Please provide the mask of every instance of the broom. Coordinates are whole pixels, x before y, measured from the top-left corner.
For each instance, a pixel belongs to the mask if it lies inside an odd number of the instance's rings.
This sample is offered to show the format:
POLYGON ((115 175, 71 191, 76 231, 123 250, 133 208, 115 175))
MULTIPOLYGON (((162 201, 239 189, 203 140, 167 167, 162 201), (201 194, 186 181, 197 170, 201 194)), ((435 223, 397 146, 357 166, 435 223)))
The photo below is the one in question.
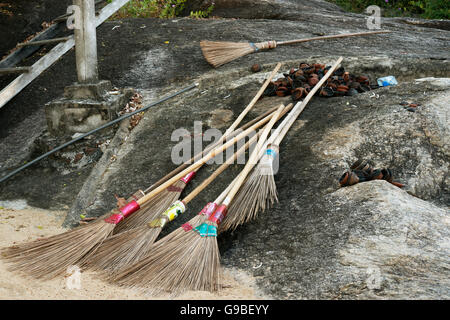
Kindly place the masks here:
MULTIPOLYGON (((45 238, 38 239, 30 242, 11 246, 11 247, 1 249, 1 254, 2 258, 12 265, 10 270, 19 272, 40 279, 51 279, 64 274, 68 267, 76 264, 79 260, 93 251, 105 239, 111 234, 118 221, 125 216, 126 211, 122 208, 120 212, 115 208, 109 217, 106 215, 99 219, 86 225, 82 225, 64 233, 45 238)), ((130 211, 130 207, 127 205, 126 210, 130 211)))
MULTIPOLYGON (((187 231, 192 230, 193 226, 197 226, 199 224, 204 222, 217 207, 220 202, 222 202, 228 192, 230 191, 231 187, 236 181, 236 178, 229 187, 213 202, 208 204, 201 210, 199 214, 195 216, 189 221, 168 235, 164 237, 155 243, 156 249, 159 246, 171 241, 179 235, 187 231)), ((93 265, 98 265, 100 269, 109 269, 116 270, 120 268, 121 266, 110 268, 109 264, 105 262, 112 259, 109 257, 101 259, 99 257, 98 262, 93 263, 93 265)), ((114 256, 114 260, 118 259, 115 257, 128 255, 125 249, 117 249, 124 252, 122 253, 115 253, 111 249, 111 255, 114 256)), ((213 174, 218 175, 229 165, 225 163, 213 174)), ((283 111, 282 116, 292 109, 293 104, 289 104, 283 111)), ((109 244, 109 241, 106 241, 95 255, 99 255, 103 247, 109 244)), ((231 161, 234 161, 242 151, 242 146, 241 149, 236 153, 231 161)), ((149 249, 145 248, 146 253, 139 254, 139 258, 145 256, 149 251, 149 249)), ((251 144, 256 137, 254 135, 247 144, 251 144)), ((148 234, 143 231, 149 229, 145 227, 140 230, 144 234, 148 234)), ((128 262, 125 264, 131 264, 129 259, 123 258, 128 262)), ((140 259, 138 258, 134 259, 136 263, 140 259)), ((133 239, 137 235, 133 235, 130 239, 133 239)), ((150 246, 151 250, 153 250, 154 246, 150 246)), ((182 201, 185 205, 186 199, 182 201)), ((185 207, 181 206, 181 210, 185 207)), ((143 243, 140 240, 139 243, 143 243)), ((140 247, 138 243, 137 247, 140 247)))
POLYGON ((120 209, 113 209, 110 215, 105 215, 101 218, 86 225, 82 225, 76 228, 60 234, 22 244, 12 246, 1 250, 2 257, 13 265, 13 270, 26 274, 36 278, 49 279, 62 275, 68 267, 77 263, 82 260, 85 261, 88 255, 95 251, 104 240, 111 235, 116 225, 141 208, 139 207, 187 174, 198 169, 202 165, 235 143, 271 120, 272 116, 267 116, 238 135, 226 143, 213 150, 201 159, 138 200, 132 200, 120 209))
POLYGON ((137 262, 151 250, 154 242, 159 235, 162 229, 166 224, 185 212, 187 204, 191 201, 213 181, 251 145, 257 138, 256 134, 224 163, 210 176, 181 201, 174 201, 167 210, 157 212, 157 216, 146 225, 129 230, 113 236, 104 241, 102 245, 96 251, 83 265, 83 267, 95 270, 116 270, 137 262))
MULTIPOLYGON (((182 191, 186 185, 187 176, 174 183, 174 188, 171 186, 150 200, 138 211, 131 216, 119 223, 114 230, 114 235, 141 226, 153 218, 160 212, 166 208, 172 203, 178 199, 182 191), (171 195, 170 198, 167 194, 171 195)), ((118 206, 120 207, 133 200, 137 200, 141 198, 146 194, 188 166, 187 164, 182 164, 177 168, 144 191, 140 190, 136 191, 127 201, 123 198, 118 198, 118 206)), ((234 137, 234 135, 248 128, 276 111, 278 107, 273 107, 263 114, 252 120, 230 134, 230 137, 234 137)), ((289 104, 283 111, 283 115, 292 109, 293 104, 289 104)), ((210 146, 204 150, 206 152, 212 148, 210 146)), ((191 158, 190 162, 199 156, 191 158)))
MULTIPOLYGON (((161 212, 171 205, 174 201, 178 200, 187 183, 192 179, 195 172, 191 172, 188 176, 183 178, 167 188, 148 202, 144 207, 124 221, 120 223, 114 231, 114 235, 140 226, 155 217, 154 215, 161 212)), ((243 126, 238 131, 236 128, 260 98, 270 83, 281 67, 281 63, 278 63, 265 81, 262 86, 254 97, 238 117, 227 130, 223 136, 214 144, 205 149, 204 153, 209 151, 227 139, 229 139, 239 132, 246 129, 261 119, 277 110, 270 110, 263 115, 243 126)), ((202 152, 192 158, 187 162, 171 172, 144 191, 137 192, 133 195, 134 201, 148 193, 187 167, 192 161, 196 161, 201 157, 202 152)), ((133 200, 128 198, 128 202, 133 200)))
MULTIPOLYGON (((167 207, 178 199, 188 183, 194 178, 196 171, 194 171, 189 173, 164 190, 159 194, 145 203, 143 207, 127 219, 123 220, 114 230, 113 234, 123 233, 123 232, 142 226, 147 221, 154 218, 158 213, 166 209, 167 207)), ((144 196, 146 192, 138 191, 126 202, 137 200, 144 196)))
MULTIPOLYGON (((116 234, 141 226, 153 218, 155 214, 157 214, 166 208, 172 203, 178 199, 186 184, 183 179, 186 181, 187 176, 174 183, 174 185, 167 188, 160 194, 151 199, 138 211, 131 216, 119 223, 114 230, 114 234, 116 234)), ((136 191, 128 200, 116 197, 118 201, 118 207, 120 208, 128 202, 142 198, 146 194, 182 170, 188 167, 188 164, 184 163, 171 172, 156 182, 144 191, 140 190, 136 191)), ((263 114, 250 121, 230 134, 230 138, 236 134, 244 130, 276 111, 277 107, 273 107, 263 114)), ((191 163, 195 159, 197 159, 204 152, 208 152, 214 146, 210 146, 189 161, 187 163, 191 163)), ((293 105, 290 103, 283 112, 289 112, 293 105)), ((192 173, 188 173, 189 176, 192 173)))
POLYGON ((370 32, 366 32, 343 34, 325 36, 315 37, 311 38, 277 42, 278 41, 268 41, 259 43, 243 42, 232 42, 210 41, 204 40, 200 42, 200 45, 204 56, 208 63, 214 67, 218 67, 243 56, 262 50, 273 49, 278 46, 311 41, 341 38, 359 36, 388 33, 392 31, 372 31, 370 32))
MULTIPOLYGON (((182 177, 198 169, 203 164, 230 146, 250 132, 269 121, 269 116, 259 122, 253 125, 243 132, 239 138, 235 137, 219 150, 220 148, 209 153, 210 157, 205 156, 193 165, 179 173, 149 193, 137 200, 130 201, 124 206, 118 210, 114 209, 109 217, 106 215, 99 219, 86 225, 82 225, 74 229, 61 234, 5 248, 0 250, 2 257, 13 265, 15 270, 36 278, 50 279, 63 274, 66 268, 77 263, 81 260, 85 260, 88 254, 93 252, 104 240, 112 234, 116 225, 136 211, 144 204, 155 196, 159 194, 165 189, 169 187, 182 177)), ((271 76, 273 77, 281 65, 279 63, 271 76)), ((252 106, 249 105, 245 111, 248 112, 252 106)), ((256 97, 252 100, 253 104, 257 101, 256 97)), ((266 80, 265 84, 266 86, 271 82, 266 80)), ((262 87, 259 96, 263 93, 262 87)))
POLYGON ((333 73, 342 61, 342 56, 333 65, 329 71, 324 76, 314 87, 302 102, 297 103, 289 114, 277 128, 266 143, 268 147, 265 152, 260 161, 240 189, 235 200, 231 205, 228 211, 227 217, 220 226, 220 233, 229 230, 234 230, 240 225, 254 219, 259 212, 264 212, 266 208, 272 206, 275 201, 278 201, 276 191, 276 186, 273 173, 273 161, 279 152, 279 145, 287 133, 290 128, 311 99, 333 73))
POLYGON ((238 176, 233 181, 213 202, 207 203, 203 209, 195 216, 183 225, 161 239, 154 243, 152 251, 157 251, 163 247, 167 246, 172 241, 181 236, 186 232, 191 231, 195 227, 203 223, 214 213, 218 206, 225 198, 231 189, 232 186, 237 182, 238 176))
POLYGON ((219 283, 220 269, 219 254, 216 237, 218 225, 226 213, 226 208, 230 203, 254 164, 257 156, 272 127, 278 119, 283 109, 283 105, 275 112, 263 132, 256 147, 243 170, 222 203, 210 217, 207 221, 173 240, 169 246, 156 250, 136 264, 116 276, 114 280, 122 285, 144 287, 149 288, 149 292, 153 294, 167 291, 177 294, 185 290, 192 290, 217 291, 220 286, 219 283))

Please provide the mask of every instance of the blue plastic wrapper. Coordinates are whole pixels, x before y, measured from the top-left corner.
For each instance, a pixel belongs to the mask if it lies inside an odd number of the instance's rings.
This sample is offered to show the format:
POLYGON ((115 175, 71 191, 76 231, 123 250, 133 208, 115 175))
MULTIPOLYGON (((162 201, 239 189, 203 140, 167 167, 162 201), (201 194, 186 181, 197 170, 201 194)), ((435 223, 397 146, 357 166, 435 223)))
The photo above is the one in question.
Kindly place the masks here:
POLYGON ((394 76, 386 76, 388 77, 384 77, 377 79, 377 82, 380 87, 395 85, 399 84, 394 76))

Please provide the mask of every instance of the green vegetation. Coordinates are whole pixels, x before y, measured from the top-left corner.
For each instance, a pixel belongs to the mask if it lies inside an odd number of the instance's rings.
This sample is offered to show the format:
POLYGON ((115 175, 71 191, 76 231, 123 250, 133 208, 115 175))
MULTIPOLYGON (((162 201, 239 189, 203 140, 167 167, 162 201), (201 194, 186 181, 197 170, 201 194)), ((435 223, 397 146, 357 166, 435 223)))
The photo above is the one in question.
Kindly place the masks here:
MULTIPOLYGON (((117 19, 133 17, 140 18, 154 17, 161 18, 173 18, 179 16, 185 7, 186 0, 132 0, 118 11, 112 18, 117 19)), ((195 18, 207 18, 214 8, 214 2, 204 10, 191 11, 190 17, 195 18)))
POLYGON ((364 12, 367 7, 371 5, 376 5, 382 8, 383 16, 387 17, 398 16, 405 16, 418 17, 428 19, 450 19, 450 0, 373 0, 327 0, 340 6, 345 10, 359 13, 364 12))
MULTIPOLYGON (((419 17, 429 19, 450 19, 450 0, 327 0, 336 4, 348 11, 360 13, 364 12, 367 7, 371 5, 378 5, 382 10, 382 15, 386 17, 400 16, 419 17)), ((179 16, 185 7, 186 0, 132 0, 116 13, 112 18, 117 19, 131 17, 146 17, 173 18, 179 16)), ((206 18, 210 15, 214 8, 214 1, 207 8, 200 10, 190 12, 190 17, 195 18, 206 18)))
POLYGON ((205 10, 191 11, 190 13, 190 17, 199 19, 200 18, 206 18, 210 15, 214 8, 214 3, 213 3, 205 10))

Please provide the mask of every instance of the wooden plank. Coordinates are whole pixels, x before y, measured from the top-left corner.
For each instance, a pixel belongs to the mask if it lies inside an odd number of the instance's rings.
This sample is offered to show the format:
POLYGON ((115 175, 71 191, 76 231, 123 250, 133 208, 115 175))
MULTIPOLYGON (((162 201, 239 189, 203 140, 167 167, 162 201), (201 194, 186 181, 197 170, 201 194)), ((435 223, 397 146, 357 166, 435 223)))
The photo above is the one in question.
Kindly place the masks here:
POLYGON ((97 27, 101 24, 116 12, 127 3, 131 0, 116 0, 104 7, 96 17, 97 21, 96 25, 97 27))
POLYGON ((76 60, 78 83, 92 83, 98 81, 97 52, 96 28, 95 7, 94 0, 74 0, 74 4, 81 8, 81 22, 78 28, 74 28, 76 55, 76 60))
MULTIPOLYGON (((71 36, 71 39, 57 45, 48 53, 35 63, 31 68, 30 72, 19 76, 0 92, 0 109, 17 94, 45 70, 53 64, 75 45, 74 36, 71 36)), ((130 0, 116 0, 104 7, 96 18, 96 26, 98 26, 106 20, 130 0)))
POLYGON ((28 73, 31 69, 31 67, 16 67, 14 68, 0 68, 0 74, 21 73, 28 73))
MULTIPOLYGON (((40 49, 40 47, 32 46, 28 46, 26 47, 21 47, 17 49, 10 54, 0 62, 0 68, 5 68, 12 67, 24 59, 28 57, 40 49)), ((62 30, 65 25, 63 24, 54 24, 48 28, 44 31, 40 33, 31 40, 32 42, 37 41, 49 39, 53 37, 62 30)))
POLYGON ((44 56, 34 64, 33 64, 29 73, 23 74, 19 76, 0 92, 0 108, 2 107, 24 88, 62 56, 73 47, 75 42, 72 35, 71 39, 63 43, 61 43, 56 46, 44 56))
POLYGON ((57 42, 61 42, 69 40, 70 37, 59 37, 61 38, 56 38, 44 40, 36 41, 32 41, 18 44, 19 47, 26 46, 42 45, 57 42))

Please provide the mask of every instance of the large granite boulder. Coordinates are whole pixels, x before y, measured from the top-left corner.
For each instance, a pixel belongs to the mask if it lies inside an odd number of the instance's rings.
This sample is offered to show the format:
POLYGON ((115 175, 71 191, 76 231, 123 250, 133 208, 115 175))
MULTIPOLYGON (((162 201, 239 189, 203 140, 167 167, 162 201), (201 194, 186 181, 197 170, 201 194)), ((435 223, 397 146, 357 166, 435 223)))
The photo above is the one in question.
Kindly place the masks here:
MULTIPOLYGON (((174 129, 184 128, 193 134, 194 121, 201 121, 204 129, 215 128, 224 131, 250 100, 278 61, 284 62, 280 74, 304 61, 330 64, 340 56, 344 56, 343 66, 352 73, 368 75, 372 83, 380 76, 394 75, 400 84, 352 96, 313 99, 291 129, 280 147, 280 169, 276 176, 280 202, 253 221, 219 237, 224 266, 245 270, 254 275, 261 290, 275 298, 428 298, 449 298, 448 250, 449 159, 448 108, 450 97, 448 31, 414 25, 393 19, 383 19, 383 28, 395 31, 390 34, 281 47, 240 58, 218 69, 212 69, 203 58, 198 44, 201 39, 243 41, 283 40, 344 32, 366 31, 365 16, 345 13, 333 5, 318 0, 313 2, 286 1, 266 1, 263 5, 310 6, 314 12, 298 10, 294 19, 290 10, 284 10, 284 19, 266 14, 271 19, 224 19, 196 20, 181 18, 165 20, 149 19, 132 19, 105 22, 98 30, 100 78, 111 80, 117 87, 135 87, 144 97, 144 105, 194 82, 200 82, 198 88, 149 110, 139 124, 131 132, 125 123, 119 128, 100 158, 81 167, 62 167, 50 159, 21 173, 0 186, 0 200, 25 199, 29 205, 45 208, 68 208, 67 225, 75 225, 81 215, 98 216, 115 207, 114 194, 125 196, 148 186, 175 167, 171 158, 171 149, 177 142, 170 139, 174 129), (374 167, 392 169, 396 180, 407 185, 401 189, 382 181, 365 182, 339 189, 338 178, 358 158, 369 160, 374 167), (420 104, 415 112, 409 112, 400 104, 403 100, 420 104), (249 68, 255 61, 263 66, 262 73, 252 73, 249 68)), ((14 115, 17 121, 2 128, 0 144, 1 173, 38 155, 33 139, 45 133, 44 104, 62 93, 64 86, 74 81, 74 58, 71 52, 1 110, 3 116, 14 115)), ((181 225, 217 196, 241 169, 242 165, 233 165, 212 185, 189 204, 188 212, 164 230, 163 235, 181 225)), ((277 104, 290 102, 290 97, 263 97, 245 121, 277 104)), ((214 170, 217 165, 208 165, 201 169, 183 195, 188 193, 214 170)))

